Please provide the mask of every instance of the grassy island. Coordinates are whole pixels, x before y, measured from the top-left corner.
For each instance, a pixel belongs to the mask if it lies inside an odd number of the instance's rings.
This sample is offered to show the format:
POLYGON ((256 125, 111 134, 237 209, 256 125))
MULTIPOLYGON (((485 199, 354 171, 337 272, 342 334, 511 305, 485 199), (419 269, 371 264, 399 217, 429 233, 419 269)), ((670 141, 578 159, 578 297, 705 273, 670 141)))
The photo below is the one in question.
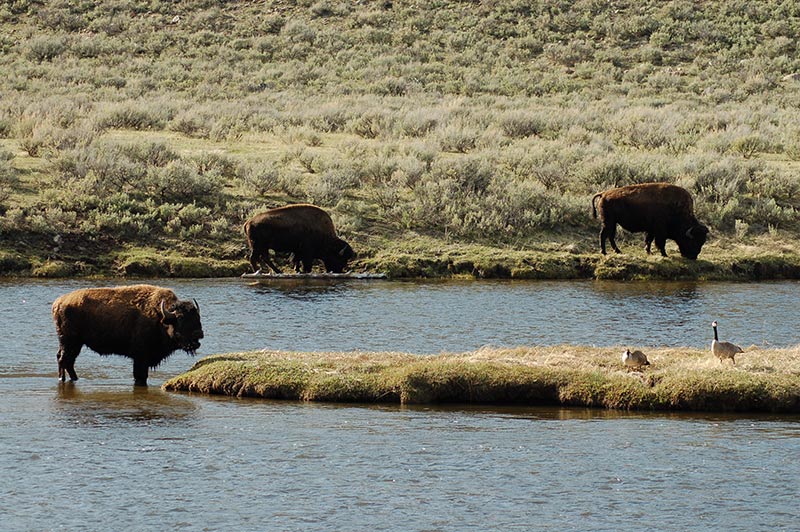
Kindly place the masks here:
POLYGON ((722 364, 707 351, 688 348, 665 348, 645 350, 651 363, 644 371, 626 371, 619 358, 624 348, 595 348, 563 345, 552 347, 524 347, 509 349, 483 348, 474 352, 425 356, 400 353, 341 352, 312 353, 266 351, 212 355, 200 360, 187 372, 163 383, 166 390, 248 397, 312 401, 413 404, 434 403, 506 404, 585 406, 614 409, 663 410, 800 412, 800 348, 774 349, 748 348, 735 365, 722 364))
POLYGON ((248 270, 241 223, 260 210, 295 202, 312 202, 328 210, 341 234, 360 253, 354 269, 385 272, 393 277, 634 278, 749 279, 800 278, 800 126, 796 120, 800 99, 800 15, 792 2, 690 2, 683 0, 430 2, 317 0, 245 2, 130 0, 87 2, 19 0, 0 4, 0 201, 0 275, 55 277, 86 276, 212 277, 238 275, 248 270), (616 186, 651 181, 674 182, 693 193, 697 217, 711 228, 710 240, 696 265, 679 259, 673 243, 668 260, 642 254, 642 235, 621 237, 626 257, 600 258, 590 200, 594 193, 616 186))

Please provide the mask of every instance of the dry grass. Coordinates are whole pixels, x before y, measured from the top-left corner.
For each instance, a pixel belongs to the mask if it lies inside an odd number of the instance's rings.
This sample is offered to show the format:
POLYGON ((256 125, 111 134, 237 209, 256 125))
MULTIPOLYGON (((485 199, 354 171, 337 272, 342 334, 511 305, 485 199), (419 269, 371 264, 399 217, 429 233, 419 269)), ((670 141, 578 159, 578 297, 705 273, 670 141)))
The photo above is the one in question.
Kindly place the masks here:
POLYGON ((736 365, 722 364, 707 351, 689 348, 644 349, 652 365, 642 372, 627 372, 620 362, 622 347, 598 348, 565 345, 551 347, 485 348, 473 352, 427 356, 398 353, 306 353, 267 351, 214 355, 202 359, 189 371, 166 382, 163 387, 168 390, 255 397, 315 401, 415 403, 556 404, 622 409, 800 412, 800 348, 774 349, 747 348, 736 365))

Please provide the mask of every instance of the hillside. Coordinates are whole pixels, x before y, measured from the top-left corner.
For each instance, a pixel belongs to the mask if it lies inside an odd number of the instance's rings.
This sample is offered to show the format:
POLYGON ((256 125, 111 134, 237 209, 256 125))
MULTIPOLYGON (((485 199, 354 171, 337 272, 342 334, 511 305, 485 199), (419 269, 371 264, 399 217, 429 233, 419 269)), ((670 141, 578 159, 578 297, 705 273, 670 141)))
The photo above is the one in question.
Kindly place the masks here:
POLYGON ((535 277, 666 277, 733 278, 800 277, 800 184, 797 179, 800 157, 800 62, 796 37, 800 32, 800 8, 790 2, 592 1, 298 1, 235 2, 185 1, 40 2, 21 0, 0 5, 0 269, 0 273, 30 275, 232 275, 247 270, 241 224, 257 211, 291 202, 310 201, 330 210, 343 237, 360 253, 356 269, 381 269, 396 275, 465 275, 535 277), (648 181, 674 182, 692 191, 698 216, 713 232, 698 264, 685 264, 670 244, 671 258, 645 257, 638 234, 621 239, 625 256, 602 260, 597 250, 597 222, 591 218, 591 195, 610 187, 648 181))

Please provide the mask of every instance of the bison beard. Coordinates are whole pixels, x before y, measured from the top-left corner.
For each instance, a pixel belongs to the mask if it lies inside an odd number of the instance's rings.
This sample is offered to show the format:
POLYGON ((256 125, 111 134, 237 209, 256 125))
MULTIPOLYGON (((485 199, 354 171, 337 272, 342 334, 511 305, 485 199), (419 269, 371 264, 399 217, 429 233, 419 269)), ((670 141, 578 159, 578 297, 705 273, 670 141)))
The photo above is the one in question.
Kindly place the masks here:
POLYGON ((682 256, 693 260, 697 258, 707 238, 708 228, 700 223, 693 214, 693 201, 689 192, 680 187, 665 183, 649 183, 615 188, 595 195, 592 200, 593 215, 596 219, 599 213, 602 224, 600 235, 601 252, 606 255, 606 239, 610 242, 612 249, 619 254, 615 240, 617 224, 631 232, 645 232, 645 248, 649 255, 654 240, 662 256, 666 256, 665 244, 667 239, 672 239, 677 243, 682 256))
POLYGON ((59 297, 53 304, 52 309, 60 348, 57 355, 59 380, 65 381, 67 373, 72 381, 79 379, 73 365, 84 344, 101 355, 116 354, 132 358, 134 380, 137 385, 146 385, 150 368, 155 368, 176 350, 183 350, 193 355, 199 347, 203 334, 197 301, 180 301, 171 290, 149 285, 137 285, 128 287, 83 289, 59 297))

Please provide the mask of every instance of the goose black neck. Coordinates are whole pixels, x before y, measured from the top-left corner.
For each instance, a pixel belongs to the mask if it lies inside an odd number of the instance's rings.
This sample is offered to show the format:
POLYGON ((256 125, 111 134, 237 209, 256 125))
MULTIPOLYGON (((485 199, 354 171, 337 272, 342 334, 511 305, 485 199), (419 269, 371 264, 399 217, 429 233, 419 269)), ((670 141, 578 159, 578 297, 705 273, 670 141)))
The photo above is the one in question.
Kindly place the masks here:
POLYGON ((719 341, 718 338, 717 326, 715 325, 713 326, 714 334, 714 340, 719 341))

